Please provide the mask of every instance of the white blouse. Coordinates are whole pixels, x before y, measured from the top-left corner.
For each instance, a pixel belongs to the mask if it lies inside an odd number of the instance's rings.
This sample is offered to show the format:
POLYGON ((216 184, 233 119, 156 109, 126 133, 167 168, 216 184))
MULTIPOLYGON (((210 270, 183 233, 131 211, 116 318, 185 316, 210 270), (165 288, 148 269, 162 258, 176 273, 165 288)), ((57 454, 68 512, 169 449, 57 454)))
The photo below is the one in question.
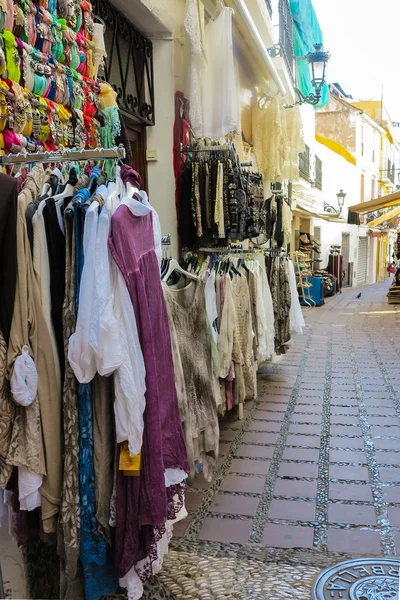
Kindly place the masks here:
POLYGON ((98 213, 99 203, 94 200, 90 205, 86 213, 83 243, 85 259, 81 279, 79 298, 79 307, 75 333, 69 338, 68 359, 76 377, 80 383, 88 383, 93 379, 97 371, 95 358, 93 350, 89 343, 92 311, 96 276, 95 269, 97 228, 98 224, 98 213))

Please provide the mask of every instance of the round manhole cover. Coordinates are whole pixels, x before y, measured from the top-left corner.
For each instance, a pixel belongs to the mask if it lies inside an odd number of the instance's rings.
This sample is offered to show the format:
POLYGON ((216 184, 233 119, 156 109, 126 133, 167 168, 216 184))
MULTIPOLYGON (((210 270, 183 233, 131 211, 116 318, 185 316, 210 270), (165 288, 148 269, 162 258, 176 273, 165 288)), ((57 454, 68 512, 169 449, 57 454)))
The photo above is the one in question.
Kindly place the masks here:
POLYGON ((318 577, 313 587, 313 600, 399 600, 399 576, 400 560, 380 558, 368 558, 343 562, 322 572, 318 577))

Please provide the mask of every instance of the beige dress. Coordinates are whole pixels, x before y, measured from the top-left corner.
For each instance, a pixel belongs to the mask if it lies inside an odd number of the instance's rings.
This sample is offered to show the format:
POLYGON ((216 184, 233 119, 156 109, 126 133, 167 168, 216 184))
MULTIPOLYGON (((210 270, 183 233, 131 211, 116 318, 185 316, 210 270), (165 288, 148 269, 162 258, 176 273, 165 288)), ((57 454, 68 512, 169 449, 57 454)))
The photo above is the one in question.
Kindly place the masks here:
POLYGON ((38 375, 38 387, 37 396, 31 405, 26 407, 16 406, 16 414, 9 451, 8 460, 12 465, 25 467, 31 472, 44 475, 43 483, 40 489, 41 496, 43 529, 45 533, 55 533, 61 494, 61 400, 58 392, 57 375, 50 335, 41 307, 40 294, 34 274, 31 252, 27 232, 25 214, 28 204, 40 195, 43 184, 43 168, 35 167, 27 177, 23 190, 18 197, 17 234, 17 252, 18 260, 17 283, 13 317, 8 352, 8 367, 11 379, 16 359, 20 354, 24 345, 28 346, 29 352, 35 363, 38 375))
POLYGON ((195 473, 195 465, 201 463, 205 479, 211 480, 218 456, 219 438, 219 430, 215 392, 212 357, 212 335, 206 310, 204 283, 200 280, 190 282, 183 288, 170 288, 163 283, 164 297, 166 301, 170 327, 178 402, 183 426, 192 478, 195 473))
POLYGON ((253 399, 256 395, 256 377, 253 347, 253 335, 250 296, 247 281, 245 276, 234 276, 232 280, 232 293, 236 316, 236 324, 235 333, 240 345, 241 352, 240 363, 235 366, 235 377, 238 377, 241 367, 245 389, 245 399, 253 399))

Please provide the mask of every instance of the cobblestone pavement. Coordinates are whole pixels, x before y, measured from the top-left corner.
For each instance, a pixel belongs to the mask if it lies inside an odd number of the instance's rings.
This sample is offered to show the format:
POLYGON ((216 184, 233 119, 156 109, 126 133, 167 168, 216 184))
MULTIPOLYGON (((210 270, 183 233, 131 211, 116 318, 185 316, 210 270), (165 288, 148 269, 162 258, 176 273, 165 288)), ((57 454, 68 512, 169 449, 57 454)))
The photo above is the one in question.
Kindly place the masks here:
MULTIPOLYGON (((218 470, 211 485, 197 477, 187 496, 188 518, 176 526, 170 552, 165 559, 162 572, 147 585, 144 598, 148 600, 218 600, 239 599, 280 600, 285 598, 310 600, 313 581, 322 569, 355 556, 400 555, 400 308, 387 303, 388 282, 361 288, 362 298, 356 299, 359 289, 344 290, 343 294, 327 300, 325 306, 306 310, 305 334, 294 340, 288 353, 278 362, 266 366, 260 373, 258 400, 246 405, 244 421, 232 416, 221 421, 221 453, 218 470)), ((18 568, 4 551, 2 561, 7 597, 19 598, 14 576, 18 568)))
POLYGON ((321 569, 356 555, 370 556, 400 554, 400 306, 387 304, 388 282, 362 287, 362 298, 356 299, 359 290, 350 289, 326 301, 325 306, 306 310, 306 330, 294 340, 287 355, 261 369, 258 400, 246 405, 244 421, 230 416, 221 422, 221 454, 218 471, 211 485, 197 477, 187 496, 188 518, 175 527, 173 548, 158 579, 148 591, 148 598, 261 598, 310 597, 311 583, 321 569), (217 585, 224 571, 231 591, 217 585), (213 578, 214 591, 204 582, 213 578), (260 575, 254 584, 254 571, 260 575))

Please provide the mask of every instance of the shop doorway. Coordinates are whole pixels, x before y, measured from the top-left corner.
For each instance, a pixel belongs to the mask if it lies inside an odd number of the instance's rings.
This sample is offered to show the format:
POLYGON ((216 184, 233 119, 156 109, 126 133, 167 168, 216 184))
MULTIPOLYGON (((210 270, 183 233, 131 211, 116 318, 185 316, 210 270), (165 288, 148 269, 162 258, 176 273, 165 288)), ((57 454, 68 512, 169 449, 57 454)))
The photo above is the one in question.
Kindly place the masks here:
POLYGON ((148 180, 147 171, 146 150, 147 146, 146 133, 146 126, 132 122, 128 122, 126 130, 128 141, 130 145, 131 155, 132 156, 131 165, 142 177, 142 184, 140 188, 148 192, 148 180))
POLYGON ((357 286, 365 285, 367 281, 368 263, 368 237, 359 237, 358 252, 357 275, 357 286))
MULTIPOLYGON (((321 244, 321 227, 315 225, 314 230, 314 237, 313 235, 314 240, 321 244)), ((313 265, 314 270, 320 269, 321 267, 319 262, 318 262, 321 257, 321 255, 314 251, 313 256, 315 261, 313 265)))
POLYGON ((348 287, 351 285, 350 278, 350 270, 349 266, 350 256, 350 233, 342 232, 342 244, 341 242, 342 249, 342 254, 343 258, 342 267, 344 274, 343 282, 342 283, 343 287, 348 287))

